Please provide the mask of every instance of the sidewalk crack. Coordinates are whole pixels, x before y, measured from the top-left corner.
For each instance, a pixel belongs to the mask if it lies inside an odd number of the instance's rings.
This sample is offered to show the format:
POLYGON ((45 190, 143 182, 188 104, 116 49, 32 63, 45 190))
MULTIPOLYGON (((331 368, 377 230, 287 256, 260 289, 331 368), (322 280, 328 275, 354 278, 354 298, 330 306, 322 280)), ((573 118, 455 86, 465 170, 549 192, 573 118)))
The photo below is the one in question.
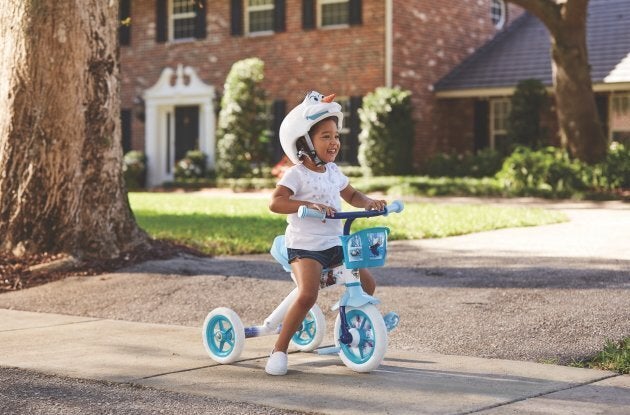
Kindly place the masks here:
POLYGON ((555 393, 572 389, 588 385, 608 379, 623 375, 615 373, 610 375, 604 376, 603 377, 565 387, 549 391, 542 392, 534 395, 521 398, 514 399, 509 401, 487 406, 481 408, 475 409, 468 411, 456 413, 452 415, 466 415, 478 413, 488 410, 505 406, 513 404, 519 402, 541 397, 555 393))

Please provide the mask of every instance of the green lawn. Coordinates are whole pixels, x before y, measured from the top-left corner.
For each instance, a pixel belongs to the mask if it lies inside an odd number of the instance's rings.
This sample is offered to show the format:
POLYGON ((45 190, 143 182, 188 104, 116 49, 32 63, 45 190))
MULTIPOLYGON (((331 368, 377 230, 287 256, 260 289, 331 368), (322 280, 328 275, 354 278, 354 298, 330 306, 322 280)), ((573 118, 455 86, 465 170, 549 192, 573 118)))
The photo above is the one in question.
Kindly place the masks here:
MULTIPOLYGON (((271 213, 267 208, 268 199, 253 196, 249 197, 218 197, 210 194, 160 193, 129 193, 129 199, 139 225, 155 238, 174 240, 194 247, 210 255, 229 255, 268 252, 274 237, 283 233, 286 225, 285 216, 271 213)), ((530 226, 562 222, 567 220, 563 213, 534 208, 503 207, 484 205, 451 205, 424 203, 406 203, 404 211, 400 214, 357 220, 353 225, 353 230, 374 226, 387 226, 391 229, 390 240, 407 239, 436 238, 509 227, 530 226)))

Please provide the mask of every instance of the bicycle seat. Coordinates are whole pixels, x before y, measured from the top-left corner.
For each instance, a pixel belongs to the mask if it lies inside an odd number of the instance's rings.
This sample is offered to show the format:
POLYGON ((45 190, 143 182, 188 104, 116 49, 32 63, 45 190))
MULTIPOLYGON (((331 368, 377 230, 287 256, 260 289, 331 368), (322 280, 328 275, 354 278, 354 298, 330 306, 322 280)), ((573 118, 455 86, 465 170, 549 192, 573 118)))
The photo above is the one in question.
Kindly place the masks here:
POLYGON ((270 252, 274 259, 279 263, 280 263, 286 272, 291 272, 291 268, 288 259, 287 251, 285 243, 285 235, 277 235, 274 240, 270 252))

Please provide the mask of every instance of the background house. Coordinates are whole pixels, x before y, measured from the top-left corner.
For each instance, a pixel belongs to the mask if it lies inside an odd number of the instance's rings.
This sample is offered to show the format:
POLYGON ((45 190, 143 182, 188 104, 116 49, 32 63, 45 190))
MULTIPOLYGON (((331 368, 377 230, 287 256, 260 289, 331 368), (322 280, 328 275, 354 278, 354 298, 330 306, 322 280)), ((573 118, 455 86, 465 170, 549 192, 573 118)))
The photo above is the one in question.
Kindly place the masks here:
MULTIPOLYGON (((433 85, 520 14, 519 10, 496 0, 298 0, 121 0, 121 21, 130 18, 131 23, 120 30, 121 49, 123 145, 125 150, 138 149, 148 153, 148 185, 158 185, 173 178, 175 162, 189 149, 200 149, 208 154, 211 168, 214 162, 216 116, 224 82, 232 64, 243 58, 258 57, 266 63, 264 87, 268 94, 270 130, 276 132, 285 113, 301 101, 305 92, 312 89, 327 93, 335 92, 347 113, 341 161, 356 163, 359 124, 356 111, 365 95, 380 86, 399 86, 412 92, 415 124, 414 158, 418 164, 431 155, 445 150, 450 141, 448 132, 437 126, 435 118, 445 114, 436 110, 440 103, 433 90, 433 85)), ((459 114, 453 112, 445 115, 459 120, 459 114)), ((457 129, 459 125, 449 125, 447 129, 457 129)), ((276 146, 276 156, 280 158, 280 148, 276 146)))
MULTIPOLYGON (((435 85, 435 92, 438 102, 433 118, 433 130, 445 132, 441 137, 441 151, 471 152, 484 148, 499 148, 506 135, 506 122, 510 109, 510 97, 519 81, 532 78, 542 81, 552 95, 552 70, 549 33, 539 19, 524 13, 520 18, 465 60, 435 85), (452 117, 453 112, 459 116, 452 117)), ((587 24, 587 41, 593 88, 600 117, 606 136, 610 139, 630 144, 630 0, 590 0, 587 24)), ((559 145, 555 113, 549 112, 543 119, 549 132, 547 141, 552 144, 559 145)))

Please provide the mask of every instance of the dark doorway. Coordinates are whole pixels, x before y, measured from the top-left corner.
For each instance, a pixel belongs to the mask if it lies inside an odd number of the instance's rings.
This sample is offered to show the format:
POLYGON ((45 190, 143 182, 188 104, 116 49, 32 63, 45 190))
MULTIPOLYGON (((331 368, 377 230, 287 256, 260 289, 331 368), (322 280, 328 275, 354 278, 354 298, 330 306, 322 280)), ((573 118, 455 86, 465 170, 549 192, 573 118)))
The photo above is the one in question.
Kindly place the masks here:
POLYGON ((187 152, 199 149, 199 106, 179 106, 175 108, 175 160, 176 162, 184 158, 187 152))

